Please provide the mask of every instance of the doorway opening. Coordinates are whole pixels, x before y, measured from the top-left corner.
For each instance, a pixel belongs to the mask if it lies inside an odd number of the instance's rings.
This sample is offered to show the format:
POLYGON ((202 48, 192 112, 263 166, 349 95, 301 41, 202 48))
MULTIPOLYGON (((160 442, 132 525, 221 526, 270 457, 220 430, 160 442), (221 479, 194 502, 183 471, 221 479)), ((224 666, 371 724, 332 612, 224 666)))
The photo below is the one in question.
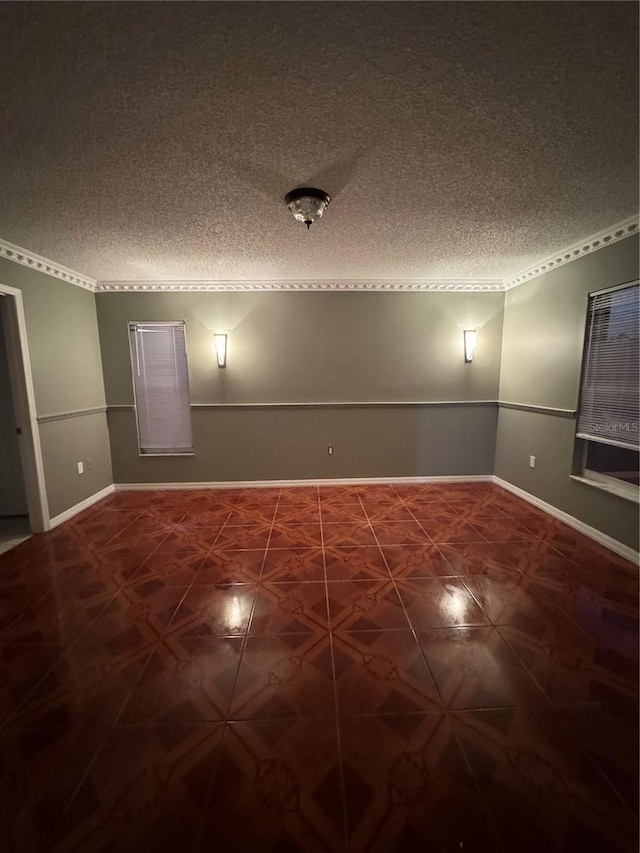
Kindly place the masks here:
POLYGON ((21 291, 0 284, 0 555, 34 533, 48 530, 49 522, 40 445, 21 291))

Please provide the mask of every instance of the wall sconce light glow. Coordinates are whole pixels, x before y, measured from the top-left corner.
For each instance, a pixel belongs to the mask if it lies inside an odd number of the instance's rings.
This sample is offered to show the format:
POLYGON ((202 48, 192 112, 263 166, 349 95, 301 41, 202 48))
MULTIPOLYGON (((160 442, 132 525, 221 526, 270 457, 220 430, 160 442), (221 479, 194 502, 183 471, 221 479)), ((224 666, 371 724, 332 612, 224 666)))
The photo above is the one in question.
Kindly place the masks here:
POLYGON ((227 342, 227 334, 214 334, 214 343, 217 359, 218 367, 226 367, 227 342))
POLYGON ((477 340, 477 330, 464 330, 464 356, 465 363, 469 363, 473 361, 477 340))

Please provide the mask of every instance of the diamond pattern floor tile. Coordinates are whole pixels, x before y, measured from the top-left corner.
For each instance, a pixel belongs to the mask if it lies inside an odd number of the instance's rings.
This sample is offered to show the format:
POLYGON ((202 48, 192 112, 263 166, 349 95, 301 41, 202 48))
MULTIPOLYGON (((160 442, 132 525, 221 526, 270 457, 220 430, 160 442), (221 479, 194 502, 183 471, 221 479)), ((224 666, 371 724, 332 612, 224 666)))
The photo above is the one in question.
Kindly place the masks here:
POLYGON ((460 578, 421 578, 410 580, 396 580, 396 587, 412 628, 417 631, 440 627, 457 627, 489 624, 489 619, 460 578))
POLYGON ((340 724, 341 743, 350 851, 366 851, 489 850, 494 848, 489 813, 478 801, 476 788, 453 730, 443 713, 406 715, 398 714, 341 719, 340 724))
POLYGON ((165 642, 158 644, 147 659, 129 695, 128 700, 117 720, 118 724, 173 725, 225 720, 236 679, 242 651, 243 639, 238 637, 211 638, 194 638, 182 636, 167 638, 165 642))
POLYGON ((381 580, 376 579, 370 580, 327 582, 329 610, 332 630, 359 630, 405 629, 409 627, 408 619, 395 585, 391 579, 381 580))
POLYGON ((376 713, 415 713, 439 709, 441 705, 435 683, 412 631, 364 631, 333 635, 333 650, 338 710, 341 715, 376 713))
POLYGON ((252 635, 303 633, 315 633, 328 631, 328 616, 326 596, 326 588, 324 582, 290 582, 286 583, 264 583, 257 591, 249 630, 252 635))
POLYGON ((192 850, 205 812, 206 797, 217 761, 222 729, 221 724, 201 724, 192 726, 120 727, 112 730, 75 795, 54 834, 53 851, 73 850, 192 850))
POLYGON ((491 483, 424 484, 118 492, 47 534, 38 533, 0 557, 0 849, 21 851, 228 851, 428 853, 435 851, 629 853, 638 849, 638 568, 491 483))
POLYGON ((478 785, 481 801, 491 813, 494 826, 504 848, 531 851, 543 849, 572 850, 633 850, 635 822, 603 775, 572 736, 560 713, 549 709, 516 708, 491 711, 485 710, 452 714, 452 722, 478 785))
POLYGON ((293 720, 259 720, 229 724, 225 731, 220 760, 210 792, 198 850, 210 851, 213 838, 217 847, 230 853, 243 853, 248 850, 306 851, 310 853, 346 850, 344 820, 340 789, 339 757, 336 726, 333 720, 322 721, 299 718, 293 720))
POLYGON ((517 705, 541 705, 546 703, 545 696, 525 667, 494 627, 472 627, 468 628, 450 628, 419 632, 417 636, 443 700, 445 707, 449 709, 464 709, 487 708, 517 705))
POLYGON ((78 726, 62 717, 51 718, 49 727, 30 729, 4 729, 0 734, 0 771, 3 782, 2 809, 0 813, 0 847, 4 850, 47 850, 60 820, 108 735, 109 729, 78 726))
POLYGON ((255 636, 249 636, 246 641, 234 691, 230 715, 230 719, 253 719, 294 718, 300 716, 326 716, 335 714, 335 697, 330 636, 326 631, 320 634, 304 632, 255 636))

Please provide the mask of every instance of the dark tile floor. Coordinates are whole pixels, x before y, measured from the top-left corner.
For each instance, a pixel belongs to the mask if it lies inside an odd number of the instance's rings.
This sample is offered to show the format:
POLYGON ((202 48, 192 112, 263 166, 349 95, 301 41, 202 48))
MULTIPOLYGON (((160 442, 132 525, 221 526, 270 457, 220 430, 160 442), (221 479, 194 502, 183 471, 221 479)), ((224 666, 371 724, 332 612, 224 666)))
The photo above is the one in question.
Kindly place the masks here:
POLYGON ((296 851, 581 851, 635 853, 638 847, 638 569, 519 499, 488 483, 119 493, 48 534, 33 537, 0 557, 0 849, 4 851, 296 851))

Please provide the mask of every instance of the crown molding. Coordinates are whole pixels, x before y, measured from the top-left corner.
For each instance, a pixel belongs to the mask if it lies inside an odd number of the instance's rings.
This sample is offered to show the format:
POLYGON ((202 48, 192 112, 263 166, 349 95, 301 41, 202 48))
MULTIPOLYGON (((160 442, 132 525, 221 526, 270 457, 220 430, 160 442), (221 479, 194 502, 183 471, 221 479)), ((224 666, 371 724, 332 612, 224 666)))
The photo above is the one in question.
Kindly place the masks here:
POLYGON ((37 271, 59 279, 93 292, 97 290, 97 281, 85 275, 0 238, 0 257, 31 268, 37 271))
POLYGON ((96 292, 161 291, 170 292, 198 291, 241 292, 308 291, 423 292, 504 292, 532 280, 572 261, 638 233, 639 227, 639 217, 634 215, 555 253, 544 260, 522 271, 511 279, 445 280, 356 280, 268 281, 160 281, 153 282, 135 281, 99 281, 96 292))
POLYGON ((551 271, 572 261, 633 235, 638 233, 638 215, 634 215, 614 225, 551 255, 546 259, 524 270, 515 276, 504 281, 504 290, 509 290, 551 271))
POLYGON ((148 281, 99 281, 0 238, 0 258, 7 259, 95 293, 166 292, 325 292, 334 291, 380 292, 504 292, 532 280, 572 261, 638 233, 639 217, 635 215, 551 255, 546 259, 522 271, 509 279, 435 279, 431 280, 393 279, 302 280, 280 281, 262 280, 242 281, 238 280, 148 281))
POLYGON ((476 280, 387 280, 351 279, 349 280, 307 280, 273 281, 264 280, 244 281, 237 280, 219 281, 99 281, 97 285, 97 293, 115 293, 148 291, 161 292, 265 292, 319 291, 416 292, 500 292, 504 290, 502 279, 476 280))

